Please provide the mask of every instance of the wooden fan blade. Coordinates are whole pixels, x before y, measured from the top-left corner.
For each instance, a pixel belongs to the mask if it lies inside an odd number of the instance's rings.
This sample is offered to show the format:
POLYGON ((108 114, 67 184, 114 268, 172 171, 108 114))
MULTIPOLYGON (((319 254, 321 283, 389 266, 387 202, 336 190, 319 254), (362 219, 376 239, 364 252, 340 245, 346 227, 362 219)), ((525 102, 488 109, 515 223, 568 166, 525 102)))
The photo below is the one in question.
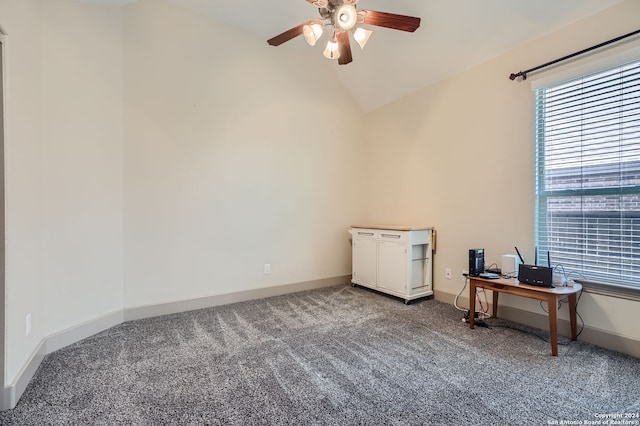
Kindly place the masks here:
POLYGON ((269 45, 274 46, 278 46, 302 34, 303 34, 303 29, 304 25, 307 25, 311 21, 307 21, 280 34, 272 38, 267 41, 269 45))
POLYGON ((352 62, 352 54, 350 45, 350 41, 349 37, 348 32, 344 31, 339 31, 341 32, 337 32, 336 37, 339 45, 339 49, 340 55, 338 59, 339 65, 344 65, 352 62))
POLYGON ((383 27, 410 32, 414 32, 420 26, 421 18, 370 10, 365 10, 366 14, 364 20, 365 24, 383 27))

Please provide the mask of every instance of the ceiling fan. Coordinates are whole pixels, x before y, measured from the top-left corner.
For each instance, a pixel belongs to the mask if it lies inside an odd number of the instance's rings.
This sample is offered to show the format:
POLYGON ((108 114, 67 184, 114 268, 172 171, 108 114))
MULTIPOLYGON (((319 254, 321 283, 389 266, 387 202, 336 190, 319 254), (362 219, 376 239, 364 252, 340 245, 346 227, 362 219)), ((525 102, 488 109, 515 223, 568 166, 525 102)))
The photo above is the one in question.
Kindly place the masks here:
POLYGON ((373 32, 357 24, 362 24, 382 27, 410 32, 414 32, 420 25, 421 18, 371 10, 356 10, 357 0, 305 0, 318 8, 321 19, 312 19, 288 30, 268 40, 268 44, 272 46, 278 46, 300 35, 304 35, 305 39, 309 45, 314 46, 323 33, 325 26, 333 27, 333 33, 323 53, 328 59, 337 59, 340 66, 352 62, 352 57, 349 32, 362 49, 373 32))

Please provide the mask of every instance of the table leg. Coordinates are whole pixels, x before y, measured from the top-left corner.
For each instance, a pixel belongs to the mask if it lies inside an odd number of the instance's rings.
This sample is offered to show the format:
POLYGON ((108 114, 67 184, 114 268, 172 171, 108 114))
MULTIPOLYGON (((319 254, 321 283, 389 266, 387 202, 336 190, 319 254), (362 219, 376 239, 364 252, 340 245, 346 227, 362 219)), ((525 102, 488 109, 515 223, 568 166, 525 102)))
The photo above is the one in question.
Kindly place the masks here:
POLYGON ((498 298, 499 292, 495 290, 492 290, 493 296, 493 301, 492 314, 493 318, 497 318, 498 302, 498 298))
POLYGON ((470 282, 469 305, 470 305, 469 318, 469 325, 470 329, 474 329, 474 325, 475 321, 474 322, 475 312, 475 301, 476 287, 475 282, 471 277, 470 282))
POLYGON ((550 338, 552 351, 552 356, 558 356, 558 345, 557 322, 557 306, 556 308, 557 301, 555 296, 549 296, 547 300, 549 315, 550 338))
POLYGON ((576 319, 577 299, 576 293, 573 293, 568 296, 569 302, 570 319, 571 331, 571 337, 574 342, 577 338, 577 323, 576 319))

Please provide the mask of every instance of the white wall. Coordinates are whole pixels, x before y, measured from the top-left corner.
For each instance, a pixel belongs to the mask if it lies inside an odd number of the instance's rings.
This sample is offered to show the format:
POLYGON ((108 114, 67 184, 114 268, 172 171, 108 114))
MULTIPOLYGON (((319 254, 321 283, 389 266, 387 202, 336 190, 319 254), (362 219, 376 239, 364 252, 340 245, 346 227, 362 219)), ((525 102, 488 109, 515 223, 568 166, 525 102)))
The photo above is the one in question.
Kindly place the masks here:
MULTIPOLYGON (((529 68, 637 29, 640 2, 630 0, 529 43, 522 47, 366 115, 369 142, 369 219, 374 222, 434 225, 438 232, 438 243, 434 266, 434 284, 436 291, 454 296, 462 287, 461 271, 468 268, 468 248, 485 247, 488 263, 499 262, 501 254, 512 253, 516 244, 527 259, 533 259, 534 205, 534 99, 529 82, 513 82, 508 79, 510 73, 529 68), (458 278, 449 281, 444 278, 445 268, 452 268, 458 278)), ((589 327, 640 340, 640 329, 636 326, 639 303, 586 293, 580 302, 579 311, 589 327)), ((503 300, 514 306, 540 313, 539 303, 505 296, 503 300)), ((624 48, 640 45, 638 38, 631 43, 624 43, 624 48)), ((611 55, 616 49, 595 56, 611 55)))
POLYGON ((43 158, 44 264, 45 336, 122 308, 123 298, 123 243, 122 72, 122 9, 66 0, 49 0, 42 2, 43 104, 43 158))
POLYGON ((124 31, 125 59, 125 307, 130 307, 340 276, 351 274, 348 226, 363 216, 360 157, 363 150, 361 131, 363 117, 342 86, 322 72, 327 62, 321 56, 307 63, 286 49, 275 49, 262 40, 159 0, 138 2, 126 8, 124 31), (272 275, 263 275, 264 263, 271 263, 272 275))
POLYGON ((42 267, 42 149, 42 65, 40 23, 40 2, 33 0, 0 0, 0 24, 6 32, 6 105, 5 174, 6 196, 6 306, 5 319, 7 352, 5 358, 5 382, 10 384, 43 338, 44 322, 42 267), (29 312, 32 316, 32 331, 29 337, 25 336, 25 318, 29 312))
POLYGON ((5 384, 11 384, 24 368, 44 337, 119 309, 123 304, 122 217, 122 83, 121 9, 85 4, 67 0, 22 1, 0 0, 0 24, 7 33, 7 65, 6 212, 7 219, 6 334, 6 367, 5 384), (32 318, 32 333, 25 337, 25 318, 28 313, 32 318))

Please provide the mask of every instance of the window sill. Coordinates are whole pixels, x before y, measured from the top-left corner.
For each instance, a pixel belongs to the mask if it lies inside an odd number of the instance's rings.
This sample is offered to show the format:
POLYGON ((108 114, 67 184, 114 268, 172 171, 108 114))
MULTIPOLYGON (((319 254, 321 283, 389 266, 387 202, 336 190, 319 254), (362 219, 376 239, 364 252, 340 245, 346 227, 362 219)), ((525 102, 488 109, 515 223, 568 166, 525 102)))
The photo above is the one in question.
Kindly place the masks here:
POLYGON ((583 280, 575 280, 575 282, 580 283, 583 287, 584 291, 590 293, 613 297, 636 301, 640 301, 640 288, 635 288, 599 283, 583 280))

